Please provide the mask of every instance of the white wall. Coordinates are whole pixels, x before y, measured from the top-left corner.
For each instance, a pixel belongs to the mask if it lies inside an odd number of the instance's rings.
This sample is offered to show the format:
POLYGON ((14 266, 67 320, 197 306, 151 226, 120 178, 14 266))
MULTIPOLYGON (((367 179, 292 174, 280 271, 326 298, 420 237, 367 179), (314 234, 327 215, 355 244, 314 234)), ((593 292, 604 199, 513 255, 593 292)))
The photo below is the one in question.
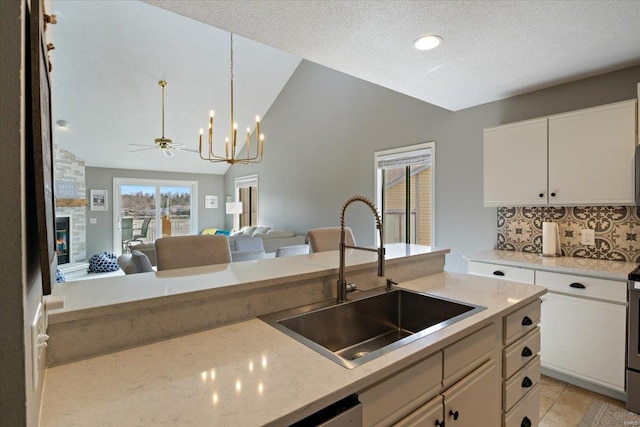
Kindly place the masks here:
MULTIPOLYGON (((339 225, 340 207, 349 196, 360 193, 372 198, 374 189, 373 155, 375 151, 434 140, 436 148, 436 229, 435 242, 437 246, 450 248, 451 252, 446 259, 446 270, 466 272, 464 254, 494 248, 496 243, 496 209, 482 207, 482 129, 501 124, 628 99, 636 98, 636 82, 640 81, 640 66, 503 100, 456 112, 446 110, 307 61, 302 62, 264 118, 262 128, 266 136, 265 157, 261 164, 248 166, 233 165, 226 174, 225 194, 233 194, 234 177, 255 173, 259 174, 259 225, 291 229, 301 234, 314 227, 339 225)), ((367 209, 353 206, 347 214, 347 224, 355 230, 357 242, 369 245, 373 243, 373 221, 367 209)))

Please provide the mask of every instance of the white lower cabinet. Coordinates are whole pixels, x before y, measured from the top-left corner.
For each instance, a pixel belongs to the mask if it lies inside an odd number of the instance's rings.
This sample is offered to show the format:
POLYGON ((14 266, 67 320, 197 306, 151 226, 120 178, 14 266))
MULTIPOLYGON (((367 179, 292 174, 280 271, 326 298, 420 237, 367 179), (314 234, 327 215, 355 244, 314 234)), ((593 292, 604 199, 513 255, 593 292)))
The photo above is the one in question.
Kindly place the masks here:
POLYGON ((499 411, 495 410, 499 408, 498 395, 490 392, 498 379, 494 361, 491 360, 444 392, 444 417, 447 426, 463 427, 490 426, 499 426, 499 411))
POLYGON ((396 427, 417 427, 428 426, 443 427, 445 426, 444 417, 444 411, 443 396, 439 395, 421 407, 411 414, 394 425, 396 427))
POLYGON ((406 426, 422 425, 435 426, 445 422, 447 426, 496 425, 500 415, 499 376, 494 354, 501 349, 500 343, 501 329, 498 324, 493 323, 413 365, 377 383, 357 394, 363 406, 363 425, 380 427, 389 425, 406 426), (422 422, 429 419, 427 425, 422 422))
POLYGON ((541 358, 543 367, 620 392, 624 392, 625 378, 625 351, 626 305, 618 304, 553 293, 543 295, 541 331, 541 358))
POLYGON ((495 410, 498 406, 498 396, 487 391, 492 389, 498 379, 494 360, 490 360, 441 394, 424 405, 411 414, 394 425, 396 427, 431 426, 443 427, 448 426, 463 427, 498 426, 499 413, 495 410))

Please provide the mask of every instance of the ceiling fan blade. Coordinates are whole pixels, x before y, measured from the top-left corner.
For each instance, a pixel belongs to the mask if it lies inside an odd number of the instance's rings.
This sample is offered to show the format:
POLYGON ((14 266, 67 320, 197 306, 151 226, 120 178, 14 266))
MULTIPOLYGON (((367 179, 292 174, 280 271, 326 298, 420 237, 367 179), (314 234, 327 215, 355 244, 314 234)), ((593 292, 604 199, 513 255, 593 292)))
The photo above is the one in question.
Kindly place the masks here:
POLYGON ((176 148, 177 150, 184 151, 188 152, 199 153, 199 150, 195 149, 186 148, 182 148, 178 147, 180 148, 176 148))
POLYGON ((156 145, 148 144, 140 144, 130 143, 127 145, 132 146, 140 146, 149 147, 153 148, 157 146, 156 145))
POLYGON ((174 157, 174 154, 171 149, 167 149, 163 150, 163 152, 166 158, 167 157, 174 157))
POLYGON ((135 152, 142 151, 151 150, 157 147, 149 146, 151 147, 138 149, 132 150, 127 150, 127 152, 135 152))

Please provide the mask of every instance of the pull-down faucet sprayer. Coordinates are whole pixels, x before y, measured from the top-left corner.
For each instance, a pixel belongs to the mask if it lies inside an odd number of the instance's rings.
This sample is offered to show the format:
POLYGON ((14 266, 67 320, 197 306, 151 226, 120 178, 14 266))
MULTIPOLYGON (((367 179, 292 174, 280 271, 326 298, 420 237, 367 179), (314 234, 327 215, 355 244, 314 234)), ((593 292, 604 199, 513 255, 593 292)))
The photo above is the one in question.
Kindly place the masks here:
POLYGON ((378 277, 384 277, 384 262, 385 250, 383 244, 383 224, 373 202, 364 196, 360 195, 356 195, 348 199, 343 206, 340 217, 340 227, 341 229, 339 251, 340 249, 339 270, 339 277, 337 283, 337 303, 346 302, 347 284, 344 276, 345 264, 345 250, 348 248, 373 252, 377 252, 378 256, 378 277), (345 212, 348 206, 355 201, 359 201, 365 203, 371 210, 375 216, 376 224, 379 234, 379 246, 377 249, 364 247, 345 245, 345 227, 344 220, 345 212))

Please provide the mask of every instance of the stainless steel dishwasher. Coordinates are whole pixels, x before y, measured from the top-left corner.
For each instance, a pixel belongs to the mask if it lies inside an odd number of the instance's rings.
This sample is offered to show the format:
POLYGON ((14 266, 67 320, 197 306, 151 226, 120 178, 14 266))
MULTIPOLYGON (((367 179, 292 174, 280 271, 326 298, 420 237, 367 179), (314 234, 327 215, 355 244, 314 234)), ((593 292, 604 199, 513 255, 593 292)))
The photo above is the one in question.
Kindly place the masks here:
POLYGON ((319 427, 362 427, 363 423, 363 418, 362 405, 359 401, 356 395, 351 395, 317 412, 294 424, 290 427, 305 427, 309 426, 319 427))

